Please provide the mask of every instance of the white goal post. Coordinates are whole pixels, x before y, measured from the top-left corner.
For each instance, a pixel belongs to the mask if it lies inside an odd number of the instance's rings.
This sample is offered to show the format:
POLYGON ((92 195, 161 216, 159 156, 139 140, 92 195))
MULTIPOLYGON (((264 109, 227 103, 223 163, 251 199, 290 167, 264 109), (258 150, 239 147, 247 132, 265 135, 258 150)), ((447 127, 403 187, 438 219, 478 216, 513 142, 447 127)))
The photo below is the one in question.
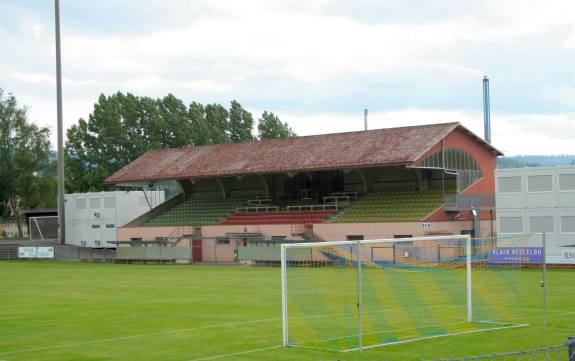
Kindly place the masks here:
POLYGON ((490 256, 497 247, 492 240, 475 240, 466 235, 284 244, 281 248, 282 316, 283 345, 349 351, 464 333, 479 332, 496 329, 527 326, 518 322, 515 314, 517 295, 514 278, 522 260, 498 262, 490 256))

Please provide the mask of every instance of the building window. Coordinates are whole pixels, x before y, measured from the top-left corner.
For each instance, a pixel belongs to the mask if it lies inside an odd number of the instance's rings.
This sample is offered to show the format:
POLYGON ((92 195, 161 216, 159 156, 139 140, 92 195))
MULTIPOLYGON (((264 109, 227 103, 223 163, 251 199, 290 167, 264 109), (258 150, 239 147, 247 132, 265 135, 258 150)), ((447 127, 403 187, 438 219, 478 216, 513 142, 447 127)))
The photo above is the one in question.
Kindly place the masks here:
POLYGON ((459 192, 467 188, 476 181, 482 177, 482 173, 479 165, 472 155, 461 149, 455 148, 445 148, 431 155, 419 163, 418 167, 423 168, 440 169, 453 171, 457 173, 457 185, 459 192))
POLYGON ((112 209, 116 208, 116 199, 113 197, 105 197, 104 200, 104 208, 108 209, 112 209))
POLYGON ((364 236, 362 235, 347 235, 346 238, 346 240, 350 241, 357 240, 364 240, 364 236))
POLYGON ((76 208, 77 210, 81 210, 86 209, 87 205, 86 199, 77 199, 75 200, 76 208))
POLYGON ((144 244, 141 237, 137 237, 133 238, 130 238, 130 246, 138 246, 143 247, 144 245, 144 244))
POLYGON ((106 224, 106 228, 108 229, 112 229, 115 228, 115 224, 106 224))
POLYGON ((95 229, 100 229, 100 225, 98 224, 94 224, 90 226, 92 227, 90 228, 95 229))
POLYGON ((561 233, 575 233, 575 216, 562 216, 560 217, 561 225, 561 233))
POLYGON ((554 233, 554 216, 534 216, 529 218, 530 228, 530 232, 536 233, 545 232, 550 233, 554 233))
POLYGON ((94 210, 95 209, 99 209, 101 208, 100 203, 100 198, 91 198, 89 199, 90 209, 94 210))
POLYGON ((499 222, 500 230, 499 228, 500 233, 523 233, 523 218, 521 217, 500 217, 499 222))
POLYGON ((551 175, 535 175, 531 176, 528 176, 528 192, 544 192, 553 190, 552 177, 551 175))
POLYGON ((219 245, 226 245, 230 244, 230 240, 228 239, 217 239, 216 244, 219 245))
POLYGON ((404 235, 398 234, 400 235, 394 235, 393 237, 394 239, 407 238, 412 238, 412 235, 404 235))
POLYGON ((559 177, 559 189, 563 191, 568 190, 575 190, 575 174, 560 174, 559 177))
POLYGON ((521 181, 521 177, 519 176, 514 176, 512 177, 498 177, 498 183, 499 189, 497 190, 501 193, 518 193, 522 192, 521 181))

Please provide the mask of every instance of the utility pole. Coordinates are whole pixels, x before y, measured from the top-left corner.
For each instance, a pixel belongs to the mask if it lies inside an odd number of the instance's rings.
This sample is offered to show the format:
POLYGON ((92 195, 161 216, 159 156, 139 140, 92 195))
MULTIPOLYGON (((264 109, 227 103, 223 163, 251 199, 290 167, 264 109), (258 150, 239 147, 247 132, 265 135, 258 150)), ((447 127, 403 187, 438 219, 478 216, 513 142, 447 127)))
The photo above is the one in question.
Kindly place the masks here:
POLYGON ((58 158, 57 163, 58 185, 58 212, 59 240, 60 244, 65 244, 65 225, 64 174, 64 161, 63 138, 63 121, 62 98, 62 85, 61 62, 60 22, 60 11, 59 0, 55 0, 55 16, 56 60, 56 75, 57 97, 57 150, 58 158))

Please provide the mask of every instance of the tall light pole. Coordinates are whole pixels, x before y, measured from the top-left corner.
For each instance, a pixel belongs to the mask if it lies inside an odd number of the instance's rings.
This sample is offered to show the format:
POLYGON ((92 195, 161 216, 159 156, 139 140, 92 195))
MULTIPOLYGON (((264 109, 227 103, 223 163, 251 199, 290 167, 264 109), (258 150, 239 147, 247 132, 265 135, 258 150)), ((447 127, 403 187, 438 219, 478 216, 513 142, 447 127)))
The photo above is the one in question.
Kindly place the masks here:
POLYGON ((65 244, 65 215, 64 192, 64 161, 63 138, 63 121, 62 98, 62 85, 61 62, 60 22, 60 11, 59 0, 55 0, 55 27, 56 49, 56 74, 57 96, 57 145, 58 159, 57 163, 58 183, 58 214, 59 236, 59 241, 61 244, 65 244))

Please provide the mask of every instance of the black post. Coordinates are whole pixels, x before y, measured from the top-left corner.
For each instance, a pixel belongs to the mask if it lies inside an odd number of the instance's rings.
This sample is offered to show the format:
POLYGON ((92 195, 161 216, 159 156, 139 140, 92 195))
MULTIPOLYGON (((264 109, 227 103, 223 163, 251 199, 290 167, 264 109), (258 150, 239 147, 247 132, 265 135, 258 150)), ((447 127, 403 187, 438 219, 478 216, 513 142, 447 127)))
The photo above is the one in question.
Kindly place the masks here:
POLYGON ((567 344, 568 346, 568 353, 569 357, 568 361, 575 361, 575 337, 571 336, 569 337, 568 338, 567 344))

